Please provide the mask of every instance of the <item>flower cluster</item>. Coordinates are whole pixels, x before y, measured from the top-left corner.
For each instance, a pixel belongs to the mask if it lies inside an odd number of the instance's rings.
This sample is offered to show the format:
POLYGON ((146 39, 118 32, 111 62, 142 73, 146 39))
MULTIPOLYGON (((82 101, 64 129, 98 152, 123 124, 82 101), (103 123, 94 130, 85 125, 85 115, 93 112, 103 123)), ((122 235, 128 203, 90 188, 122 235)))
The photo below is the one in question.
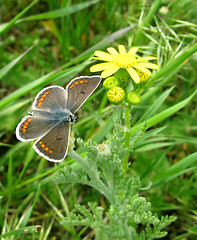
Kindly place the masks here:
POLYGON ((146 62, 144 61, 155 60, 158 58, 152 56, 137 58, 136 53, 140 47, 132 47, 127 53, 124 45, 118 45, 119 53, 115 48, 111 47, 107 48, 108 53, 101 51, 95 51, 93 59, 104 61, 104 63, 100 63, 92 66, 89 71, 93 72, 102 71, 101 76, 102 78, 106 78, 103 84, 104 88, 108 91, 108 98, 111 103, 115 104, 119 104, 123 102, 123 100, 130 104, 139 104, 141 100, 138 90, 142 87, 145 82, 147 82, 151 75, 151 71, 148 69, 158 69, 158 65, 150 62, 146 62), (133 91, 129 92, 125 95, 125 91, 132 78, 133 82, 133 91))

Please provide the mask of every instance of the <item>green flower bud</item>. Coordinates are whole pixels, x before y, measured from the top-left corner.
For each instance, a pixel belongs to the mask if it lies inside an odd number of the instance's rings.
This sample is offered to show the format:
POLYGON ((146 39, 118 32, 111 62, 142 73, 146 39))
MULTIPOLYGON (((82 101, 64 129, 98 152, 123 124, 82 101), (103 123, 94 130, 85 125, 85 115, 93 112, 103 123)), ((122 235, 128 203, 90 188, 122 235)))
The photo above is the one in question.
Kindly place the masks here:
POLYGON ((131 92, 128 92, 126 96, 126 100, 129 104, 136 105, 140 103, 141 102, 141 98, 140 94, 134 91, 129 91, 131 92))
POLYGON ((150 76, 151 75, 148 75, 142 71, 138 69, 135 69, 138 74, 140 78, 140 83, 142 83, 147 82, 150 76))
POLYGON ((111 151, 109 147, 105 144, 99 144, 98 146, 97 144, 98 153, 105 157, 110 157, 111 155, 111 151))
POLYGON ((109 90, 114 87, 116 86, 120 86, 119 80, 115 77, 113 76, 111 77, 109 77, 105 79, 103 83, 103 88, 104 86, 105 90, 109 90))
POLYGON ((120 87, 114 87, 110 89, 107 94, 108 99, 111 103, 116 105, 120 104, 123 100, 125 96, 125 91, 120 87))
POLYGON ((126 69, 120 68, 114 75, 120 82, 121 83, 125 86, 123 87, 126 87, 127 83, 132 80, 131 79, 131 78, 126 69))

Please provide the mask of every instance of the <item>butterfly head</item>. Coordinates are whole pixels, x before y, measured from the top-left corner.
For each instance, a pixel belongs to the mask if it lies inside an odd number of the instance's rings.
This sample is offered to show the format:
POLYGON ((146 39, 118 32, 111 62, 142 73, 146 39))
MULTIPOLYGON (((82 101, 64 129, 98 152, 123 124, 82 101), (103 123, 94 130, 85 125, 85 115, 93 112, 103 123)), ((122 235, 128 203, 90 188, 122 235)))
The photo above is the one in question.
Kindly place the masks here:
POLYGON ((78 117, 77 117, 72 113, 70 113, 69 120, 69 122, 76 123, 78 121, 78 117))

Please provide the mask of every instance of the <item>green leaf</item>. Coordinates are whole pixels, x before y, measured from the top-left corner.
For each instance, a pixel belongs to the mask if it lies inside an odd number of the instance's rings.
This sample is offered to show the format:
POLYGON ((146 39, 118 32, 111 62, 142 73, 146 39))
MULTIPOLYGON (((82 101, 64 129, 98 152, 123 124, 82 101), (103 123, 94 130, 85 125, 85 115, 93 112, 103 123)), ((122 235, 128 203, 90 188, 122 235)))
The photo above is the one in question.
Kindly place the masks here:
POLYGON ((159 148, 158 149, 168 146, 174 145, 174 142, 162 142, 158 143, 154 143, 145 145, 136 149, 135 148, 135 152, 145 152, 155 149, 159 148))

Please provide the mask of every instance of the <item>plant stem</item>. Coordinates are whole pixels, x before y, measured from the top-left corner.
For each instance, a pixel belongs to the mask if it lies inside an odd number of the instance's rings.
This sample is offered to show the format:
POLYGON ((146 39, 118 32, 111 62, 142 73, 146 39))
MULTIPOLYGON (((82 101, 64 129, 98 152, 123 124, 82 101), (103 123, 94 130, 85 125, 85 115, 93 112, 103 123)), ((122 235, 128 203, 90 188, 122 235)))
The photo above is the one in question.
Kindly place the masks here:
POLYGON ((127 150, 127 151, 124 157, 124 161, 122 166, 124 171, 126 172, 127 171, 127 167, 129 158, 130 150, 129 145, 130 147, 130 115, 129 108, 126 108, 125 113, 125 122, 126 128, 125 143, 125 147, 127 150))
POLYGON ((107 92, 105 92, 105 93, 100 104, 99 109, 99 113, 100 115, 102 111, 106 104, 108 99, 107 96, 107 92))
POLYGON ((115 199, 113 195, 111 193, 110 189, 103 183, 98 174, 95 170, 95 169, 90 167, 86 161, 78 154, 74 151, 72 149, 69 153, 69 155, 77 161, 83 168, 89 176, 92 182, 97 183, 92 185, 96 186, 97 190, 103 194, 108 200, 111 204, 115 205, 115 199))

